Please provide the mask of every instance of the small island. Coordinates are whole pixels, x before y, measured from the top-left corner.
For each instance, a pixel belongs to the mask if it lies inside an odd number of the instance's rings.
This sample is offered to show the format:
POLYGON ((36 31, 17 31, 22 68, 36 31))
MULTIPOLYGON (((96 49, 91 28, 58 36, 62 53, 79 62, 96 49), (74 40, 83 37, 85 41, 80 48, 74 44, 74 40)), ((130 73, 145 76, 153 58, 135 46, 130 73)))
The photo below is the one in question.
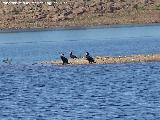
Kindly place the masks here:
MULTIPOLYGON (((160 54, 154 54, 150 55, 139 55, 123 56, 117 56, 113 57, 111 56, 101 57, 99 56, 95 57, 95 63, 91 63, 94 64, 113 64, 128 63, 146 62, 159 62, 160 60, 160 54)), ((84 58, 79 58, 77 59, 69 59, 69 65, 78 65, 89 64, 89 62, 84 58)), ((57 60, 53 61, 47 61, 39 62, 42 64, 47 64, 62 65, 62 61, 60 60, 57 60)))

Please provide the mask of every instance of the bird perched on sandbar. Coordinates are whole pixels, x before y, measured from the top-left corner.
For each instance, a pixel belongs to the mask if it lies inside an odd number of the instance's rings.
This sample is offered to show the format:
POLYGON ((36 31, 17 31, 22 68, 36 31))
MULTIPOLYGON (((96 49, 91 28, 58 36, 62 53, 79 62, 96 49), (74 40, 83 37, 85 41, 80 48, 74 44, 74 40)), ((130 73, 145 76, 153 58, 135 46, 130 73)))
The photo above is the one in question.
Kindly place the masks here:
POLYGON ((90 56, 88 52, 86 52, 86 57, 85 55, 86 59, 90 62, 88 63, 96 63, 92 57, 90 56))
POLYGON ((74 59, 78 57, 77 56, 73 55, 72 51, 71 53, 70 51, 70 58, 74 59))
POLYGON ((68 61, 68 60, 65 56, 64 58, 64 54, 61 54, 60 57, 63 63, 62 62, 63 65, 68 64, 69 64, 68 61))

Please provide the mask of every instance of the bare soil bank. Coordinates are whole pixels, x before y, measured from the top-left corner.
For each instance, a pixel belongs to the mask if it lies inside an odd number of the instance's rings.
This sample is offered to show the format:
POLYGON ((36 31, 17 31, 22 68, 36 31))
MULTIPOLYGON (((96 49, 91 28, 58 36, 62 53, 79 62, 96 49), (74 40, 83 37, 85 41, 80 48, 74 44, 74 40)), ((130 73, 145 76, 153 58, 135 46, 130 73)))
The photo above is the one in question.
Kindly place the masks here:
POLYGON ((89 0, 91 1, 77 0, 72 1, 68 0, 64 0, 66 1, 60 1, 56 3, 53 2, 51 6, 45 3, 41 3, 35 4, 37 3, 23 4, 10 4, 12 3, 6 4, 0 2, 0 29, 3 30, 22 30, 27 29, 27 30, 31 29, 56 28, 76 27, 97 26, 103 25, 124 24, 141 24, 156 23, 160 23, 160 0, 116 0, 118 1, 110 0, 89 0))

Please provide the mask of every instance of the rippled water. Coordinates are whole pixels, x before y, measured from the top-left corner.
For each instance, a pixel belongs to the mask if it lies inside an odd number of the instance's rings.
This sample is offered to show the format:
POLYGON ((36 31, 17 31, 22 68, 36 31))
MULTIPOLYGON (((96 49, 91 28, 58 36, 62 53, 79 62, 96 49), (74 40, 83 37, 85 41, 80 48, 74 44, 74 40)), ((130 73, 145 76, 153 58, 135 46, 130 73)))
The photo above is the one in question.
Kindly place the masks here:
POLYGON ((130 27, 126 26, 124 27, 102 28, 94 29, 64 30, 39 32, 13 33, 0 33, 0 52, 1 50, 0 58, 2 59, 7 57, 12 58, 13 62, 11 65, 4 64, 0 64, 0 119, 3 120, 78 120, 94 120, 156 120, 160 119, 160 80, 160 62, 120 64, 100 65, 78 65, 73 66, 51 65, 31 65, 35 61, 55 59, 59 58, 57 51, 65 51, 66 55, 72 48, 76 54, 83 56, 83 52, 86 50, 91 51, 92 55, 117 55, 142 54, 158 53, 160 50, 159 34, 160 26, 152 26, 130 27))
POLYGON ((120 119, 134 119, 143 120, 160 119, 160 113, 159 115, 160 107, 160 80, 159 82, 160 74, 160 63, 140 63, 138 64, 123 64, 117 65, 75 66, 30 66, 24 65, 14 66, 0 66, 0 113, 1 119, 30 119, 45 120, 60 119, 58 120, 66 119, 70 120, 71 119, 83 120, 84 119, 108 120, 112 119, 116 120, 120 119))
POLYGON ((93 56, 101 55, 114 56, 124 55, 139 54, 160 53, 159 43, 160 34, 159 36, 160 26, 141 26, 133 27, 125 26, 123 27, 100 28, 96 29, 85 29, 57 30, 53 31, 33 32, 29 32, 11 33, 5 34, 7 33, 0 33, 0 52, 1 50, 0 58, 12 58, 14 63, 33 63, 33 61, 50 60, 55 59, 59 59, 59 52, 64 52, 67 57, 69 53, 72 50, 74 54, 80 56, 84 56, 85 51, 89 51, 93 56))

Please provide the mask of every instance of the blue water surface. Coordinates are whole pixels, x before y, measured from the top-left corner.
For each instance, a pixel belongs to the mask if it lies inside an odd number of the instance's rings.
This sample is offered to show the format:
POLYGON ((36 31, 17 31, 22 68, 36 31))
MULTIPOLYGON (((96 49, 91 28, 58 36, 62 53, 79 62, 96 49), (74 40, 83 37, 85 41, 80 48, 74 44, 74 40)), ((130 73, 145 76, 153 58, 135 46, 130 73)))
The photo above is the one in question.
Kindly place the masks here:
POLYGON ((59 52, 64 52, 67 57, 69 52, 72 50, 77 56, 84 56, 85 51, 89 51, 92 56, 113 56, 137 54, 158 54, 160 50, 160 42, 159 37, 160 25, 152 25, 148 26, 119 26, 107 28, 81 29, 59 30, 36 32, 26 32, 4 33, 0 33, 0 56, 1 62, 0 67, 0 119, 3 120, 156 120, 160 119, 160 80, 160 62, 137 63, 121 64, 99 65, 69 65, 65 66, 61 65, 31 65, 36 61, 59 59, 59 52), (12 59, 12 64, 6 64, 1 61, 6 58, 12 59))
POLYGON ((146 54, 159 53, 160 49, 159 46, 159 42, 160 34, 159 36, 160 26, 156 25, 150 26, 137 26, 131 27, 129 26, 119 27, 86 29, 80 29, 60 30, 46 31, 38 32, 34 32, 4 33, 0 33, 0 58, 12 58, 14 63, 30 63, 34 61, 41 61, 46 60, 59 59, 59 52, 63 52, 67 57, 70 51, 79 56, 84 56, 85 52, 88 51, 94 56, 100 55, 113 56, 125 55, 138 54, 146 54))

